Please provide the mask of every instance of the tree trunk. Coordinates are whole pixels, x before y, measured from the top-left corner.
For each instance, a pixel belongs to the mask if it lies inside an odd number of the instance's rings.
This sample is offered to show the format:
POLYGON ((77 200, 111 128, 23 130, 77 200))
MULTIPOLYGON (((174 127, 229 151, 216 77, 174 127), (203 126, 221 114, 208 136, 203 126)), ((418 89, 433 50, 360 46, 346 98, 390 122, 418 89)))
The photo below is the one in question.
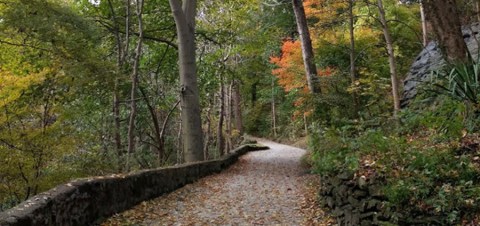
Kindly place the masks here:
POLYGON ((427 23, 426 21, 424 9, 424 6, 422 2, 420 2, 420 11, 421 15, 422 33, 422 42, 424 47, 426 47, 428 43, 427 23))
POLYGON ((223 76, 221 72, 220 73, 220 88, 219 105, 220 103, 219 110, 219 118, 217 128, 217 145, 219 152, 220 156, 224 155, 225 146, 225 142, 223 134, 223 126, 225 111, 225 94, 223 76))
POLYGON ((394 104, 394 110, 393 114, 396 119, 397 115, 400 109, 400 104, 398 79, 395 59, 393 43, 389 30, 388 24, 386 18, 382 0, 378 0, 379 17, 382 27, 387 47, 389 63, 391 78, 392 92, 394 104))
MULTIPOLYGON (((121 163, 120 158, 123 154, 122 144, 121 137, 120 109, 120 105, 119 82, 119 78, 115 78, 114 82, 113 99, 113 109, 112 109, 114 124, 113 133, 115 145, 115 152, 117 153, 118 161, 118 171, 121 171, 121 163)), ((124 56, 120 33, 120 28, 116 18, 116 14, 111 0, 108 0, 109 7, 112 15, 111 19, 114 26, 114 35, 117 43, 117 63, 118 71, 122 73, 124 61, 123 63, 124 56)))
MULTIPOLYGON (((354 23, 355 23, 353 10, 354 4, 354 0, 349 0, 349 24, 350 46, 350 74, 352 85, 355 86, 358 79, 358 74, 356 73, 355 56, 356 58, 355 47, 355 42, 354 23)), ((358 117, 359 105, 358 95, 356 91, 353 91, 352 94, 354 113, 355 117, 358 117)))
POLYGON ((212 133, 211 128, 211 124, 212 122, 211 117, 212 107, 213 105, 210 100, 209 102, 209 106, 208 106, 206 115, 207 119, 206 120, 207 128, 205 132, 204 147, 204 151, 203 149, 205 161, 209 159, 209 149, 211 133, 212 133))
POLYGON ((476 4, 476 10, 477 22, 480 22, 480 0, 477 0, 475 4, 476 4))
POLYGON ((455 0, 423 0, 422 2, 424 6, 425 14, 432 26, 433 30, 437 37, 440 46, 448 62, 452 63, 467 62, 470 57, 466 44, 464 41, 461 29, 461 24, 455 0))
MULTIPOLYGON (((159 120, 159 113, 152 105, 148 99, 146 93, 142 87, 138 87, 144 99, 150 114, 152 121, 154 131, 154 136, 152 136, 152 138, 156 144, 157 145, 151 145, 151 146, 156 149, 153 150, 157 153, 157 161, 159 166, 161 166, 164 158, 164 143, 162 138, 160 125, 159 120)), ((165 121, 165 123, 168 119, 168 116, 165 121)))
POLYGON ((203 153, 203 133, 202 129, 199 96, 196 73, 195 40, 194 34, 195 30, 196 0, 184 0, 182 6, 180 1, 176 0, 169 0, 176 25, 179 45, 179 65, 180 71, 181 95, 181 101, 182 113, 181 113, 183 132, 183 141, 185 160, 187 162, 191 162, 204 160, 203 153))
POLYGON ((254 106, 255 106, 257 99, 257 88, 258 82, 254 82, 251 86, 251 105, 254 106))
POLYGON ((131 154, 135 151, 135 123, 137 112, 136 94, 138 87, 138 80, 140 59, 142 54, 143 32, 143 20, 142 16, 143 12, 143 0, 137 0, 136 5, 136 12, 138 20, 139 32, 138 42, 136 47, 134 64, 132 73, 131 78, 132 85, 131 86, 131 92, 130 113, 128 131, 128 142, 126 171, 128 172, 130 167, 129 159, 131 154))
POLYGON ((275 103, 276 105, 275 96, 275 82, 274 77, 272 77, 271 86, 272 86, 271 99, 272 117, 272 127, 273 137, 275 138, 277 136, 276 127, 276 108, 275 103))
POLYGON ((236 130, 238 130, 239 134, 242 135, 243 133, 243 123, 241 107, 241 99, 239 83, 238 81, 235 81, 233 89, 233 106, 234 110, 235 126, 236 130))
POLYGON ((310 35, 307 22, 302 0, 293 0, 293 7, 294 11, 301 44, 304 63, 306 74, 307 82, 310 92, 314 94, 321 92, 319 81, 317 77, 317 69, 315 64, 314 57, 313 49, 310 35))
POLYGON ((233 80, 229 85, 228 89, 226 101, 227 101, 226 106, 227 113, 226 114, 226 135, 227 133, 226 140, 226 153, 229 153, 231 149, 232 151, 233 146, 232 139, 232 128, 233 122, 232 124, 233 102, 232 96, 233 90, 233 80))

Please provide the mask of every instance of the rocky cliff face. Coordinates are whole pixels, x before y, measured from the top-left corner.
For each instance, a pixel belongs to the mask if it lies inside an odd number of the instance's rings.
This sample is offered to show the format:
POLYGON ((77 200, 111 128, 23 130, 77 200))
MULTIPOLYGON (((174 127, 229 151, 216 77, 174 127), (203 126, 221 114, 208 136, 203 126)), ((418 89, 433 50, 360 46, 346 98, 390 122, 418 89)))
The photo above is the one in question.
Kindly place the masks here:
MULTIPOLYGON (((407 106, 410 100, 414 98, 417 92, 417 85, 422 82, 428 81, 432 72, 441 69, 446 63, 436 42, 430 42, 421 52, 417 57, 410 69, 404 82, 404 89, 401 104, 402 107, 407 106)), ((478 56, 480 37, 479 33, 480 29, 480 23, 476 23, 464 27, 462 31, 464 39, 473 58, 473 59, 477 59, 478 56)))

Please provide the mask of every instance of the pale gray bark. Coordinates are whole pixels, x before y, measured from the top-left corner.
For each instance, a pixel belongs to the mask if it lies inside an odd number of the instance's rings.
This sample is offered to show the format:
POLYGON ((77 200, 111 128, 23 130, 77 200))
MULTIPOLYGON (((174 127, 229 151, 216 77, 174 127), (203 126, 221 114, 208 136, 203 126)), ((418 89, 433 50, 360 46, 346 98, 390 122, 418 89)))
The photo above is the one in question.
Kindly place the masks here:
POLYGON ((379 12, 379 17, 381 24, 386 43, 387 47, 388 56, 390 72, 391 77, 392 93, 394 105, 394 110, 393 114, 396 119, 398 113, 400 109, 400 102, 399 93, 398 77, 397 73, 393 42, 389 31, 389 27, 386 18, 382 0, 377 1, 379 12))
POLYGON ((302 0, 292 0, 298 30, 302 49, 302 53, 306 74, 307 82, 309 89, 311 93, 320 93, 321 91, 318 77, 317 76, 317 69, 315 64, 312 44, 305 13, 302 0))
POLYGON ((203 150, 203 133, 201 125, 201 115, 199 99, 199 94, 196 73, 195 40, 194 34, 195 30, 196 0, 184 0, 183 5, 181 0, 169 0, 169 1, 176 25, 179 45, 179 65, 180 71, 181 95, 181 105, 182 111, 181 116, 182 120, 183 140, 184 153, 186 162, 200 161, 204 159, 203 150))
POLYGON ((421 15, 422 33, 422 41, 424 48, 428 43, 427 25, 427 24, 425 16, 424 7, 422 2, 420 2, 420 11, 421 15))

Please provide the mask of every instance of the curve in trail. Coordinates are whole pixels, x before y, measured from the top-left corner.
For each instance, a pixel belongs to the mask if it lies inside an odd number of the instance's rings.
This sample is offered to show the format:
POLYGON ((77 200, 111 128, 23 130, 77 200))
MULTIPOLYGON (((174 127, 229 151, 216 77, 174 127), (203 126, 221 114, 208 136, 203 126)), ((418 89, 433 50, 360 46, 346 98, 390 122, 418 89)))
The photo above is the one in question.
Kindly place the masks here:
POLYGON ((221 173, 206 177, 166 195, 140 204, 130 210, 114 216, 106 221, 101 225, 310 225, 319 223, 316 219, 312 219, 324 214, 315 207, 315 188, 311 185, 313 181, 318 181, 317 176, 305 174, 305 170, 300 165, 300 157, 305 154, 305 150, 264 140, 259 142, 271 148, 269 150, 252 152, 242 156, 236 164, 221 173))

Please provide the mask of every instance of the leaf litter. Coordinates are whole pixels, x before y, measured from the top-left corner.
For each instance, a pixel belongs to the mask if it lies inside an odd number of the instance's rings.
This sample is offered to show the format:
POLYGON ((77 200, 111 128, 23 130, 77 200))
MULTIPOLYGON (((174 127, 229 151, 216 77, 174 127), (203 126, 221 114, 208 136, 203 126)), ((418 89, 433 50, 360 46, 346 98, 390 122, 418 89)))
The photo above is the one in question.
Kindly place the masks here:
POLYGON ((194 183, 185 186, 170 193, 148 201, 143 202, 129 210, 115 215, 103 222, 101 226, 160 225, 288 225, 334 225, 332 218, 318 207, 317 192, 320 185, 319 176, 306 173, 305 169, 300 166, 300 157, 305 154, 305 150, 264 140, 260 142, 270 147, 270 150, 251 152, 241 157, 238 162, 223 172, 203 178, 194 183))

